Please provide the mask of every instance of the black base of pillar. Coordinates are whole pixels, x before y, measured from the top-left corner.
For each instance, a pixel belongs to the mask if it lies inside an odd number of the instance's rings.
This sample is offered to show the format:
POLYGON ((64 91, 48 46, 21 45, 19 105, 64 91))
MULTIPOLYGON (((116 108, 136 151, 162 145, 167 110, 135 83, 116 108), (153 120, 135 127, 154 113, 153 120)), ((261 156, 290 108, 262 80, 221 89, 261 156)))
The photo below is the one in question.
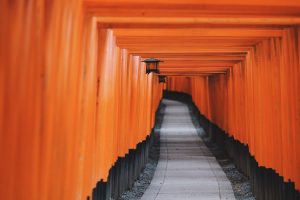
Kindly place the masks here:
MULTIPOLYGON (((92 197, 87 197, 88 200, 115 200, 119 198, 123 193, 132 187, 135 181, 140 175, 148 161, 149 153, 150 153, 150 149, 154 142, 154 128, 150 135, 143 141, 137 144, 135 149, 130 149, 128 153, 123 157, 119 157, 110 170, 108 176, 107 183, 102 180, 97 183, 95 188, 93 188, 92 193, 92 197)), ((159 128, 161 126, 162 118, 160 115, 160 110, 165 108, 160 107, 156 114, 156 123, 155 128, 159 128)))
POLYGON ((295 189, 295 184, 292 182, 284 182, 283 178, 271 168, 266 168, 258 165, 257 161, 255 159, 250 153, 248 147, 231 137, 215 125, 211 124, 209 121, 202 116, 200 118, 201 124, 206 124, 206 131, 218 146, 224 150, 232 160, 239 171, 240 171, 248 177, 251 183, 253 193, 257 200, 300 200, 300 192, 295 189))
POLYGON ((105 200, 118 199, 121 194, 133 186, 135 180, 137 179, 147 163, 151 145, 153 134, 149 135, 151 136, 147 136, 146 140, 138 144, 136 149, 131 149, 128 154, 125 155, 125 157, 119 157, 118 159, 109 172, 108 180, 107 182, 99 181, 96 185, 92 192, 92 198, 88 197, 86 199, 97 200, 105 200))

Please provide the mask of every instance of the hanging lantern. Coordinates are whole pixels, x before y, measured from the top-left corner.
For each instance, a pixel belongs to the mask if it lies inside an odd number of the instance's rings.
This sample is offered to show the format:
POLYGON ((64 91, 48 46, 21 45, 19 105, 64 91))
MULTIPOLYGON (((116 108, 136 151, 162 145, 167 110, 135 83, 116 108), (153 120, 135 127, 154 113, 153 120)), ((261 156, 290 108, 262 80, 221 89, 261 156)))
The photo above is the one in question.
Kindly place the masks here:
POLYGON ((159 83, 166 83, 166 76, 162 75, 159 75, 158 79, 159 77, 159 83))
POLYGON ((148 74, 152 72, 155 73, 159 74, 159 70, 158 65, 159 67, 159 62, 163 62, 158 59, 154 58, 148 58, 150 59, 146 59, 143 61, 141 61, 146 63, 146 74, 148 74))

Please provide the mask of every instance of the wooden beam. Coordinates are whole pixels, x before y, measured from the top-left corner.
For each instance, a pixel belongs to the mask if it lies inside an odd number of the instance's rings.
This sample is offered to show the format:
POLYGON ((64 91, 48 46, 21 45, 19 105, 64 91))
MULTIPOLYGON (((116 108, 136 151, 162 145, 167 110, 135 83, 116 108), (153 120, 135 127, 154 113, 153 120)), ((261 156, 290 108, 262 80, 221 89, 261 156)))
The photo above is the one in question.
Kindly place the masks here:
POLYGON ((126 16, 137 17, 151 17, 155 16, 166 17, 175 17, 179 16, 184 17, 194 17, 205 16, 222 17, 220 16, 229 17, 245 17, 258 16, 262 17, 279 16, 299 16, 300 10, 300 2, 297 0, 288 0, 284 1, 280 0, 275 0, 271 1, 269 0, 241 1, 237 3, 233 3, 232 0, 217 0, 211 1, 207 0, 183 1, 174 1, 170 2, 169 0, 159 1, 142 0, 138 1, 134 0, 131 1, 127 0, 84 0, 84 8, 90 13, 97 16, 107 16, 122 17, 126 16))
POLYGON ((179 67, 179 68, 183 66, 186 67, 208 67, 215 66, 213 67, 226 66, 232 66, 235 64, 239 63, 239 61, 230 61, 232 60, 222 61, 209 60, 203 61, 187 61, 185 62, 180 60, 178 61, 166 61, 166 60, 160 64, 160 68, 174 68, 179 67))
POLYGON ((300 25, 300 17, 297 16, 293 17, 256 17, 258 16, 252 17, 118 17, 102 16, 97 18, 97 22, 101 24, 110 24, 113 28, 113 25, 128 24, 153 24, 157 25, 162 24, 166 26, 171 24, 182 25, 182 24, 187 25, 204 25, 209 24, 207 25, 215 24, 222 25, 220 24, 235 25, 300 25))
POLYGON ((151 54, 160 53, 160 54, 167 53, 165 54, 174 53, 190 54, 197 53, 244 53, 248 52, 251 48, 250 47, 248 48, 218 48, 212 49, 214 48, 208 49, 200 49, 202 48, 196 49, 156 49, 143 50, 139 49, 132 49, 128 50, 128 52, 135 55, 139 55, 143 53, 151 54))
POLYGON ((274 28, 267 29, 251 28, 253 29, 245 28, 187 28, 179 28, 175 29, 161 28, 159 29, 114 29, 114 34, 118 37, 126 37, 130 36, 139 37, 143 36, 144 37, 182 37, 193 37, 197 36, 208 37, 226 37, 230 38, 241 37, 249 37, 253 38, 258 37, 281 37, 283 33, 282 34, 282 29, 274 28))

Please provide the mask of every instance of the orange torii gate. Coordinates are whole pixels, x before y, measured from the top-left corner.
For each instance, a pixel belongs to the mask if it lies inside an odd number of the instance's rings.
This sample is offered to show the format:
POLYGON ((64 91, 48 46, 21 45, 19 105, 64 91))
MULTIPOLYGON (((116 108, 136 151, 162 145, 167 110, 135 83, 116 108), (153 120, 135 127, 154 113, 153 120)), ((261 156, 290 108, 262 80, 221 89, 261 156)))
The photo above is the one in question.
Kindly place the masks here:
POLYGON ((106 180, 110 169, 118 158, 123 156, 138 143, 144 140, 153 128, 155 113, 162 96, 163 85, 158 83, 158 77, 153 74, 148 76, 144 73, 145 67, 141 60, 150 57, 156 57, 165 61, 161 66, 162 73, 169 76, 169 89, 191 94, 195 103, 205 116, 236 139, 249 146, 250 150, 261 166, 272 168, 287 180, 293 181, 296 185, 296 189, 300 190, 300 144, 299 66, 300 2, 296 0, 263 0, 241 1, 236 6, 229 0, 184 0, 162 0, 158 2, 147 0, 56 0, 50 1, 38 0, 21 1, 1 0, 0 6, 0 198, 9 200, 18 199, 30 200, 35 199, 55 200, 84 199, 91 195, 92 189, 99 180, 106 180))

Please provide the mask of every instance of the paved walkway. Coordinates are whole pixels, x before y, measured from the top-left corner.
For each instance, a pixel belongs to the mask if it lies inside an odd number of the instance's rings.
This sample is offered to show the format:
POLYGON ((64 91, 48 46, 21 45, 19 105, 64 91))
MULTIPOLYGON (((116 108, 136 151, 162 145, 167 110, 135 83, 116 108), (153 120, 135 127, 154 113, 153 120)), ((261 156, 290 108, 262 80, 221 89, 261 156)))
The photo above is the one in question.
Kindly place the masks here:
POLYGON ((142 200, 216 200, 235 199, 233 193, 231 184, 222 169, 201 139, 197 134, 196 130, 191 120, 188 107, 184 104, 176 101, 167 100, 163 100, 163 103, 167 105, 161 129, 161 142, 160 157, 155 174, 151 183, 141 199, 142 200))

